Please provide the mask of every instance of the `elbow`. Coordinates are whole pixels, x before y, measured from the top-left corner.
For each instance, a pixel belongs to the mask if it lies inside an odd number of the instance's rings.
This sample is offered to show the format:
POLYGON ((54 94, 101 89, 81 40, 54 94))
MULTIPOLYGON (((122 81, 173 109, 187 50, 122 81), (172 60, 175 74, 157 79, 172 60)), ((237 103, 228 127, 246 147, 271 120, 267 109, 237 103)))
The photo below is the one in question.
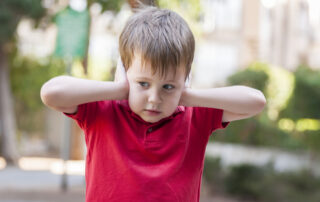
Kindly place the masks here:
POLYGON ((40 91, 40 96, 42 101, 45 105, 50 106, 52 107, 54 102, 54 98, 58 96, 56 95, 59 93, 57 88, 55 87, 57 86, 51 86, 50 83, 45 83, 42 87, 40 91))
POLYGON ((258 113, 262 112, 265 107, 267 102, 265 97, 263 93, 261 91, 257 90, 257 95, 256 99, 257 111, 258 113))
POLYGON ((243 89, 244 91, 248 91, 250 92, 249 95, 250 99, 252 100, 251 109, 257 113, 257 114, 261 112, 265 107, 267 102, 265 97, 263 93, 260 90, 245 86, 238 86, 240 91, 240 89, 243 89))
POLYGON ((62 80, 64 76, 58 76, 60 77, 56 77, 48 81, 41 87, 40 94, 41 99, 44 104, 48 106, 53 107, 57 104, 56 101, 59 100, 59 97, 62 92, 63 87, 61 85, 61 78, 62 80))

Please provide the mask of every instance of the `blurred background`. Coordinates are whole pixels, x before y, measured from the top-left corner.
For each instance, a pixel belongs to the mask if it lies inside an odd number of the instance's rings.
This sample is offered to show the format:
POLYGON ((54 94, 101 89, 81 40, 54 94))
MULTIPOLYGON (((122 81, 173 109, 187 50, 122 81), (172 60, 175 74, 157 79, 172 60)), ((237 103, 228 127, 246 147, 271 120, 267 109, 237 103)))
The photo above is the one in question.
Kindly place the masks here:
MULTIPOLYGON (((230 202, 240 201, 259 202, 271 201, 278 202, 320 202, 320 196, 320 98, 320 0, 159 0, 154 2, 162 8, 168 8, 177 12, 188 22, 195 36, 196 42, 196 50, 192 73, 192 88, 219 87, 233 85, 245 85, 261 90, 267 98, 267 105, 262 113, 252 118, 233 122, 224 130, 217 130, 211 137, 207 148, 201 194, 201 201, 230 202)), ((49 79, 56 76, 66 74, 82 78, 106 81, 113 81, 118 55, 118 36, 136 4, 136 0, 1 0, 0 7, 0 201, 84 201, 85 192, 84 161, 86 152, 83 133, 75 123, 67 119, 63 115, 44 106, 40 99, 40 87, 49 79)), ((143 0, 148 4, 154 1, 143 0)))

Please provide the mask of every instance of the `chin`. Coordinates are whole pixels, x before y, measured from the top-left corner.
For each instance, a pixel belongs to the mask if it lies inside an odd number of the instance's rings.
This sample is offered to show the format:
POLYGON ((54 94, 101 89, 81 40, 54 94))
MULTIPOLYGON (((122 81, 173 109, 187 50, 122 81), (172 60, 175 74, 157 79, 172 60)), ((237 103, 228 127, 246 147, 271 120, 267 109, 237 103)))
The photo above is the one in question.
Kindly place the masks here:
POLYGON ((162 120, 158 118, 158 119, 144 118, 142 117, 143 120, 150 123, 155 123, 159 121, 160 120, 162 120))
POLYGON ((144 115, 140 116, 143 120, 150 123, 154 123, 159 121, 163 118, 165 117, 161 116, 158 116, 154 117, 144 116, 146 115, 142 116, 144 115))

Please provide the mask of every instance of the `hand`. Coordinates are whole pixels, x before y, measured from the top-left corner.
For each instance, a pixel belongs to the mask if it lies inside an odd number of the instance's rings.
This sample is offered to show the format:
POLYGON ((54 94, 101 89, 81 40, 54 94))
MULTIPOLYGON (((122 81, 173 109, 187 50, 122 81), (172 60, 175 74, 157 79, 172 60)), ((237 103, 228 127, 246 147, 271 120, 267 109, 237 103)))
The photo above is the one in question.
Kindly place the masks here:
POLYGON ((191 88, 191 83, 192 77, 191 70, 190 72, 187 79, 186 79, 185 83, 185 87, 190 88, 191 88))
POLYGON ((189 76, 185 82, 185 85, 179 101, 179 104, 177 105, 182 106, 187 106, 187 98, 188 92, 191 88, 191 80, 192 78, 191 73, 190 71, 189 76))
POLYGON ((180 98, 179 103, 178 105, 181 106, 190 106, 189 103, 189 101, 191 97, 190 94, 191 96, 192 89, 189 87, 185 86, 183 90, 180 98))
POLYGON ((182 93, 181 96, 179 103, 179 105, 186 106, 187 106, 187 97, 186 99, 189 90, 191 89, 191 83, 192 77, 191 70, 190 72, 187 79, 186 79, 184 88, 182 93))
POLYGON ((127 75, 125 69, 121 60, 121 57, 119 57, 117 63, 117 67, 116 69, 114 82, 119 83, 121 85, 122 85, 124 93, 124 99, 128 99, 129 89, 129 83, 127 77, 127 75))
POLYGON ((125 69, 121 60, 121 59, 120 55, 117 61, 117 66, 115 74, 115 78, 114 81, 117 82, 126 81, 127 79, 127 77, 125 69))

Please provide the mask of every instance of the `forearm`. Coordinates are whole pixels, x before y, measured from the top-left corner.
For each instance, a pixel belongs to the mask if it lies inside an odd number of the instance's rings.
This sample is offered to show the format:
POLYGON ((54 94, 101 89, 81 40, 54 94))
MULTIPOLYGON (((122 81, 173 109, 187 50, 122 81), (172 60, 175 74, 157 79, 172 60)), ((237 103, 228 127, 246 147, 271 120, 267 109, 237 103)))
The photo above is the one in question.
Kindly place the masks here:
POLYGON ((47 82, 42 86, 41 91, 41 98, 45 104, 49 106, 58 108, 75 106, 85 103, 96 101, 105 100, 118 100, 125 99, 127 95, 127 89, 123 83, 108 82, 91 80, 83 79, 67 76, 60 76, 52 79, 47 82))
POLYGON ((204 89, 188 89, 184 92, 183 97, 183 101, 182 103, 186 106, 195 106, 202 107, 217 108, 221 109, 235 113, 244 114, 248 114, 260 112, 263 108, 266 102, 265 98, 261 91, 249 87, 243 86, 231 86, 227 87, 204 89))

